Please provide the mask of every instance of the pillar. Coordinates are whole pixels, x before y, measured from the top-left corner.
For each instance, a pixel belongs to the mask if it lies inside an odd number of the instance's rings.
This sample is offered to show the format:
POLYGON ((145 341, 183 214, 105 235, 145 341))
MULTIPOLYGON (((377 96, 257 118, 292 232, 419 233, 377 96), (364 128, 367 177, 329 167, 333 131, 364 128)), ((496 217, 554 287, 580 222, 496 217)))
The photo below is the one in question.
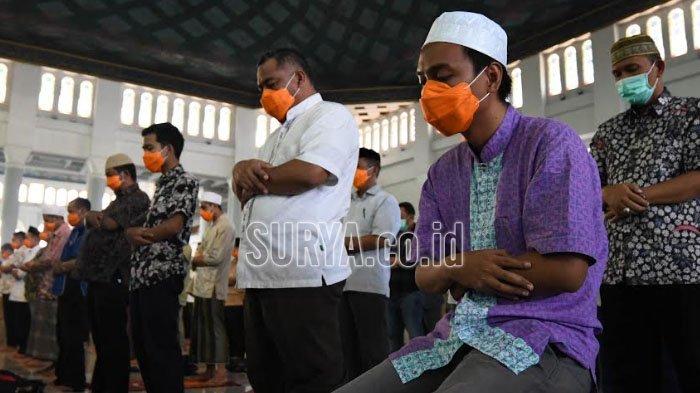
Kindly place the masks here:
POLYGON ((102 199, 104 194, 106 181, 104 175, 105 174, 97 175, 92 173, 88 175, 87 184, 87 189, 88 199, 90 202, 93 210, 97 211, 102 209, 102 199))
POLYGON ((540 53, 526 58, 521 61, 520 66, 522 73, 523 106, 519 109, 525 115, 537 117, 544 117, 546 101, 546 85, 544 61, 540 53))
POLYGON ((419 104, 415 101, 412 106, 415 110, 415 123, 416 139, 413 146, 414 156, 414 166, 413 173, 416 175, 415 180, 415 196, 413 199, 415 207, 418 208, 418 204, 423 184, 427 178, 427 173, 434 160, 432 146, 433 136, 429 129, 428 124, 425 120, 419 104))
POLYGON ((605 121, 618 114, 624 107, 623 103, 619 97, 615 86, 615 82, 611 72, 611 66, 610 48, 617 38, 616 29, 614 24, 592 33, 591 38, 594 63, 594 74, 595 82, 593 86, 593 98, 595 123, 596 127, 605 121))
POLYGON ((3 199, 1 215, 2 225, 2 244, 9 242, 15 230, 17 224, 20 206, 18 200, 18 196, 19 188, 22 183, 23 173, 23 166, 6 165, 5 168, 4 180, 3 199))
MULTIPOLYGON (((238 106, 235 108, 234 131, 234 164, 240 161, 257 157, 258 150, 255 146, 255 139, 256 121, 257 117, 260 113, 258 109, 248 108, 238 106)), ((239 201, 230 189, 232 179, 229 178, 228 214, 237 232, 240 233, 241 229, 241 207, 239 201)))

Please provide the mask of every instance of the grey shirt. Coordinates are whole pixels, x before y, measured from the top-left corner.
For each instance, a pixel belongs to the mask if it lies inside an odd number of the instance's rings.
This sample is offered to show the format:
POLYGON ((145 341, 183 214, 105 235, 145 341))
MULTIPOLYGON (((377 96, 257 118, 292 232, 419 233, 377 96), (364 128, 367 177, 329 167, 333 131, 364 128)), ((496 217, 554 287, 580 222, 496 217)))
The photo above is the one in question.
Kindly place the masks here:
POLYGON ((389 260, 391 239, 392 241, 400 229, 400 210, 396 198, 382 189, 379 185, 374 185, 361 196, 353 192, 349 211, 345 221, 345 236, 359 237, 367 235, 382 235, 390 240, 386 247, 360 252, 349 251, 349 260, 352 273, 346 281, 344 290, 380 294, 389 297, 390 264, 389 260))

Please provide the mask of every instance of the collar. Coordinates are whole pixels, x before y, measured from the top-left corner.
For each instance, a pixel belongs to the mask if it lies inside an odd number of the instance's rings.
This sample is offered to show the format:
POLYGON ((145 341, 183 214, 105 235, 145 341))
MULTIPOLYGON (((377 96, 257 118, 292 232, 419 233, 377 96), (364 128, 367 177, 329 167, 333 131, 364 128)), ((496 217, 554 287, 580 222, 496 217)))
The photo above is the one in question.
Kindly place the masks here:
POLYGON ((379 184, 375 184, 375 185, 366 190, 362 197, 360 197, 355 189, 352 194, 352 199, 357 199, 366 197, 368 195, 376 195, 380 190, 381 192, 381 188, 379 184))
POLYGON ((169 179, 174 178, 181 176, 184 172, 184 170, 181 164, 178 164, 178 165, 170 170, 164 174, 163 173, 157 181, 158 185, 159 184, 169 179))
POLYGON ((287 112, 285 124, 290 123, 297 117, 305 112, 317 104, 323 101, 323 99, 320 93, 315 93, 293 107, 287 112))
POLYGON ((135 192, 139 190, 139 187, 137 183, 136 183, 131 186, 123 189, 118 190, 115 194, 117 197, 121 197, 126 196, 135 192))
POLYGON ((513 131, 518 124, 521 117, 520 113, 511 106, 509 105, 501 123, 495 132, 487 142, 482 150, 480 155, 476 154, 468 142, 464 143, 468 151, 477 163, 478 162, 487 163, 503 153, 510 141, 513 131))
POLYGON ((661 116, 669 103, 670 103, 673 97, 668 89, 665 86, 664 89, 659 97, 654 101, 646 105, 636 107, 632 105, 630 113, 638 116, 643 115, 661 116))

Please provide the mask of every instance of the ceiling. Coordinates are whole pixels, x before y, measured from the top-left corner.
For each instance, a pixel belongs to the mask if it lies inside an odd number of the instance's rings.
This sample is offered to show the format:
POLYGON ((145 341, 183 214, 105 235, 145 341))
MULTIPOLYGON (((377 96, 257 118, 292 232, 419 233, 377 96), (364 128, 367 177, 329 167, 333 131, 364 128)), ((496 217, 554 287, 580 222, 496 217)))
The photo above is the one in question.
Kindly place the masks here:
POLYGON ((292 46, 300 50, 308 57, 319 87, 327 97, 347 104, 358 103, 414 100, 419 92, 415 77, 417 53, 434 18, 444 11, 467 10, 484 13, 503 25, 509 36, 509 58, 515 60, 535 53, 558 43, 604 26, 663 1, 653 0, 405 0, 143 0, 0 0, 0 56, 248 106, 258 106, 258 93, 255 86, 255 69, 259 55, 272 48, 292 46))

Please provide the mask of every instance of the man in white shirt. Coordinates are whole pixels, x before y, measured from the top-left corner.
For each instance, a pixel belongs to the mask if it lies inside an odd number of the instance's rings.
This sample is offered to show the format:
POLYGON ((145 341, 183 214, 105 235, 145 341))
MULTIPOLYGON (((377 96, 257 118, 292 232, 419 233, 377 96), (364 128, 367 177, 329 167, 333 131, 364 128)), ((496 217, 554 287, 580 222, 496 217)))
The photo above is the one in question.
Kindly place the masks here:
POLYGON ((13 314, 14 323, 13 334, 15 334, 15 343, 18 348, 18 352, 23 355, 26 351, 26 348, 31 320, 29 307, 25 293, 25 278, 27 273, 20 269, 21 266, 35 258, 40 249, 40 232, 34 227, 30 227, 27 232, 21 247, 14 252, 13 259, 13 266, 11 273, 14 279, 10 292, 9 301, 10 309, 13 314))
POLYGON ((344 382, 344 368, 338 357, 342 350, 338 318, 338 308, 345 280, 350 274, 344 243, 342 220, 349 208, 351 185, 357 163, 358 131, 354 118, 343 105, 324 101, 314 88, 306 61, 295 50, 281 49, 263 55, 257 67, 257 81, 262 93, 261 102, 265 110, 282 124, 259 151, 259 159, 242 161, 233 168, 233 190, 243 205, 241 242, 237 270, 237 286, 246 289, 245 308, 246 347, 248 359, 248 376, 255 391, 259 393, 286 391, 329 392, 344 382))
POLYGON ((350 209, 346 219, 345 244, 350 256, 352 273, 346 282, 340 310, 341 329, 345 362, 349 380, 353 379, 383 361, 389 353, 389 340, 387 320, 390 273, 390 245, 394 242, 400 227, 400 210, 396 198, 382 189, 377 182, 381 166, 381 156, 373 150, 361 148, 353 184, 355 191, 352 195, 350 209))

